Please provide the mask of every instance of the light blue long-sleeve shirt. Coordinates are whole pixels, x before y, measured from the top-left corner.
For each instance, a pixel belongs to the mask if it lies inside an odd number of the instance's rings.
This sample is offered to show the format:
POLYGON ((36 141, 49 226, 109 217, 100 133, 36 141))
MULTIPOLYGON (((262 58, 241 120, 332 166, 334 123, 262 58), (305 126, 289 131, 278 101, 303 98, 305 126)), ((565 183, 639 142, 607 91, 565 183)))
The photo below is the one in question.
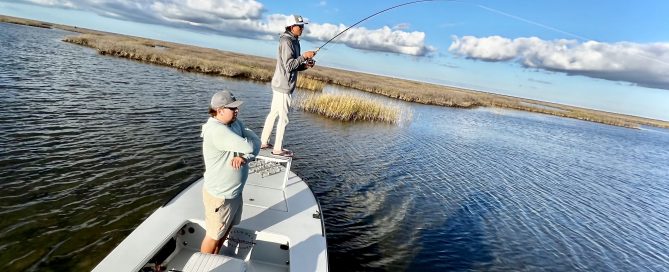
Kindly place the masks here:
POLYGON ((256 134, 249 129, 245 128, 243 124, 239 119, 227 126, 214 118, 210 118, 202 127, 201 137, 203 138, 203 153, 205 165, 204 182, 204 188, 212 195, 219 198, 231 199, 241 195, 245 183, 248 177, 248 165, 245 164, 237 170, 232 167, 232 162, 233 158, 241 155, 248 161, 252 160, 259 153, 260 147, 260 141, 256 134))

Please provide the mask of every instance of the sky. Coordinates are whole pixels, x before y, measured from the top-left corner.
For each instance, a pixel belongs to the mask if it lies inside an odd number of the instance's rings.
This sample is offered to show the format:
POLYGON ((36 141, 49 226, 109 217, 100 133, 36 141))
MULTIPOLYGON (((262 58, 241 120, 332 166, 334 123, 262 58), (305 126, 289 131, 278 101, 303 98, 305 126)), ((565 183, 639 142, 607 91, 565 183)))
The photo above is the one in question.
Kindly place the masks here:
MULTIPOLYGON (((669 121, 669 20, 666 15, 669 10, 669 1, 658 0, 622 1, 571 0, 555 1, 528 1, 506 0, 455 1, 441 0, 408 4, 377 15, 352 28, 321 49, 316 57, 318 65, 446 85, 669 121)), ((300 14, 308 23, 301 38, 302 51, 318 49, 328 40, 358 21, 381 10, 410 1, 335 1, 177 0, 0 0, 0 14, 220 49, 229 51, 274 58, 276 53, 278 33, 282 32, 287 15, 300 14)))

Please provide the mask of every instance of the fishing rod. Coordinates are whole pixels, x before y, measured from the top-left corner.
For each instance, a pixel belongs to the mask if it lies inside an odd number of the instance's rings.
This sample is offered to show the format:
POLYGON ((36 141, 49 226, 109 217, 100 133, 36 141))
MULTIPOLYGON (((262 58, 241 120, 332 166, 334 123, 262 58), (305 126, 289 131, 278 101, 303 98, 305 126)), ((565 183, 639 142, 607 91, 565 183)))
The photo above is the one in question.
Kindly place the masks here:
POLYGON ((417 3, 426 2, 446 1, 450 1, 448 0, 421 0, 417 1, 413 1, 400 4, 390 7, 375 13, 366 17, 350 26, 337 34, 315 50, 315 52, 317 52, 326 45, 339 36, 348 30, 372 17, 390 10, 403 6, 417 3))

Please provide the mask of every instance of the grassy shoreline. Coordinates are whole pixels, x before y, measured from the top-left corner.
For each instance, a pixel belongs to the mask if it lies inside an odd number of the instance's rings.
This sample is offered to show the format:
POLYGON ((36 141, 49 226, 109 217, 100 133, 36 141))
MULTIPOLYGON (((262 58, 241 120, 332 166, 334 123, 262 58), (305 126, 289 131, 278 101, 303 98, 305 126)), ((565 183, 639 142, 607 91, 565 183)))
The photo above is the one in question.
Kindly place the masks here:
MULTIPOLYGON (((302 73, 298 81, 298 87, 313 90, 321 90, 327 84, 337 85, 386 96, 406 101, 432 105, 464 108, 487 107, 498 107, 545 114, 631 128, 638 128, 642 125, 669 128, 669 122, 658 120, 539 101, 427 83, 317 66, 302 73)), ((187 71, 267 82, 271 80, 275 63, 274 59, 253 56, 194 46, 110 33, 56 24, 52 24, 0 15, 0 21, 19 24, 45 26, 81 33, 77 36, 66 37, 64 41, 94 48, 101 54, 126 58, 175 68, 187 71)))
POLYGON ((52 24, 44 22, 28 19, 13 17, 2 15, 0 15, 0 23, 11 23, 20 25, 31 26, 35 27, 51 29, 53 26, 52 24))

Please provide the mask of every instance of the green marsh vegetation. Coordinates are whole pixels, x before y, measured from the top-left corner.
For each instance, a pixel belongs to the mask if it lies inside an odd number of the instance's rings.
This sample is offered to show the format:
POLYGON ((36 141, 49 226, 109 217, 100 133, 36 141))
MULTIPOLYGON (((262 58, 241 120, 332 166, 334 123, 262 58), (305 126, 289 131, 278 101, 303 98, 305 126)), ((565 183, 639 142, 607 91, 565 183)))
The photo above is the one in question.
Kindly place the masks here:
MULTIPOLYGON (((331 84, 383 95, 401 100, 425 104, 464 108, 487 107, 499 107, 552 115, 632 128, 637 128, 642 125, 669 128, 669 122, 645 118, 569 106, 466 89, 362 73, 317 66, 300 74, 298 81, 299 88, 321 91, 326 84, 331 84)), ((65 41, 97 49, 100 54, 116 56, 206 74, 270 82, 276 64, 274 59, 253 56, 211 49, 104 32, 64 25, 48 23, 0 15, 0 22, 5 22, 35 26, 57 28, 80 33, 80 35, 65 38, 65 41)))

